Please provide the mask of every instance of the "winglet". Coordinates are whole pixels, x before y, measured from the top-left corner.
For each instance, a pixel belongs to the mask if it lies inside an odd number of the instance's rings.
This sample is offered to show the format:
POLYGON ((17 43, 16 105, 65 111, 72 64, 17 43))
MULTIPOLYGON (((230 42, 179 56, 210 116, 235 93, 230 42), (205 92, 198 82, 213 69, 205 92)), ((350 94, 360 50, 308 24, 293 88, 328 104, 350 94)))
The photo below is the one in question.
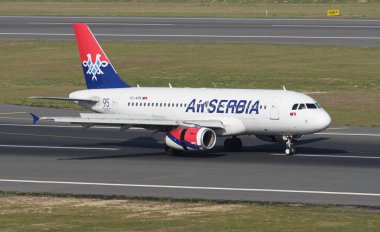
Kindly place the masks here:
POLYGON ((37 123, 40 119, 41 118, 36 115, 32 113, 29 114, 32 116, 33 120, 33 124, 37 124, 37 123))

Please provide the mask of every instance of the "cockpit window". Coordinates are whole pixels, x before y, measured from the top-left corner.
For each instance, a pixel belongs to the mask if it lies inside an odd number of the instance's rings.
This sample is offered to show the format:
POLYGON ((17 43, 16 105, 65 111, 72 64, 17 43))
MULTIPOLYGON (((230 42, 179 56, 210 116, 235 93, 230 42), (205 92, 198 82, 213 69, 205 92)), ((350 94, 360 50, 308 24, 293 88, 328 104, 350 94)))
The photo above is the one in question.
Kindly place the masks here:
POLYGON ((305 104, 300 104, 298 109, 301 110, 306 108, 305 104))
POLYGON ((317 109, 317 106, 315 104, 311 103, 306 103, 307 108, 310 109, 317 109))
POLYGON ((318 102, 315 102, 315 103, 318 108, 322 108, 318 102))
POLYGON ((298 104, 294 104, 292 108, 292 110, 297 110, 298 104))

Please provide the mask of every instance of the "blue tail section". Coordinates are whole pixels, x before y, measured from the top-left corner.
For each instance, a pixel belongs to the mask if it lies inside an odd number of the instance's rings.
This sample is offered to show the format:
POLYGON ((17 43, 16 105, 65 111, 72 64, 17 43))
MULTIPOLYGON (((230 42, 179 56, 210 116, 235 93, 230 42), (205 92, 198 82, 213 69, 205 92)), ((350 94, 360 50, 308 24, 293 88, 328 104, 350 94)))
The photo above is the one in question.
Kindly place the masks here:
POLYGON ((80 24, 74 23, 73 26, 76 38, 79 53, 86 82, 87 88, 90 89, 118 88, 124 88, 131 87, 122 80, 103 51, 92 33, 86 24, 80 24))

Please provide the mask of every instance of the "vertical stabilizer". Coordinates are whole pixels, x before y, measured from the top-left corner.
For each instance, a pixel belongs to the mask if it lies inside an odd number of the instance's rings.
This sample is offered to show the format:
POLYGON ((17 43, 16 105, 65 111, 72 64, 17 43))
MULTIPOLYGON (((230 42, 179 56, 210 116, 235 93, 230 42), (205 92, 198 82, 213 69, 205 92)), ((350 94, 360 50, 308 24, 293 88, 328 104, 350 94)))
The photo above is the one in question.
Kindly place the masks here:
POLYGON ((105 54, 97 41, 87 25, 87 24, 78 23, 74 23, 73 26, 75 34, 80 58, 82 66, 84 73, 86 84, 88 89, 120 88, 131 87, 123 81, 118 74, 105 54))

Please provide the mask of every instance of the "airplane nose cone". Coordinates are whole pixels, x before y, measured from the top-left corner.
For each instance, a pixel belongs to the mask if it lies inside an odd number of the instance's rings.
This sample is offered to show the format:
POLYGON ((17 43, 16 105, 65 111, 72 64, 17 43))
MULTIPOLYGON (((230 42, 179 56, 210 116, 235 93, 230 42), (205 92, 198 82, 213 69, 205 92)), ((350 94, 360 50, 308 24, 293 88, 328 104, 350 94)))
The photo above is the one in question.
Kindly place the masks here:
POLYGON ((320 131, 324 130, 329 127, 331 123, 331 119, 330 115, 326 112, 322 112, 320 116, 318 121, 320 122, 318 123, 320 128, 320 131))

